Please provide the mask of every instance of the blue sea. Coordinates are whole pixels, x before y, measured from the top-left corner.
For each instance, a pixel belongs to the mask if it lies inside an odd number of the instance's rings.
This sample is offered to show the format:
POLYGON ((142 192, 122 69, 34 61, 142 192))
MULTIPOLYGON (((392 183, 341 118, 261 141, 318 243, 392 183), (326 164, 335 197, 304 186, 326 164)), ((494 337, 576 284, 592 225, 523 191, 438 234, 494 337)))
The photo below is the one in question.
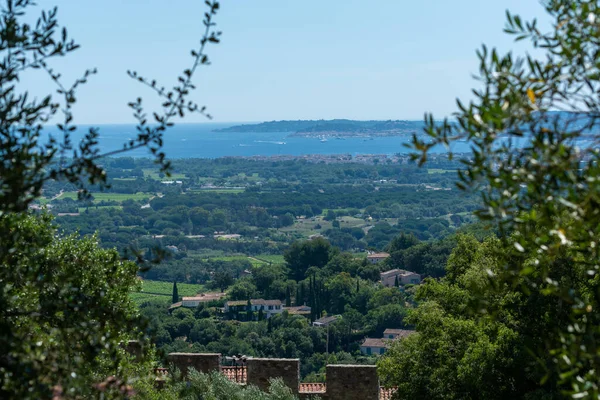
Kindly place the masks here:
MULTIPOLYGON (((174 159, 181 158, 215 158, 227 156, 260 156, 291 155, 298 156, 310 154, 348 154, 352 155, 369 154, 388 154, 407 153, 411 151, 403 145, 411 140, 409 136, 395 137, 347 138, 342 139, 328 138, 325 142, 318 138, 289 137, 290 132, 263 133, 220 133, 213 130, 234 125, 230 124, 204 123, 200 124, 178 124, 164 134, 164 150, 168 158, 174 159)), ((131 139, 135 139, 137 134, 134 125, 99 125, 100 135, 99 144, 102 152, 122 148, 123 143, 131 139)), ((149 157, 150 153, 144 148, 124 154, 133 157, 149 157)), ((455 143, 451 149, 456 152, 469 152, 469 147, 467 143, 455 143)), ((74 142, 87 131, 87 126, 79 126, 73 137, 74 142)), ((433 152, 444 152, 447 150, 441 146, 433 152)))

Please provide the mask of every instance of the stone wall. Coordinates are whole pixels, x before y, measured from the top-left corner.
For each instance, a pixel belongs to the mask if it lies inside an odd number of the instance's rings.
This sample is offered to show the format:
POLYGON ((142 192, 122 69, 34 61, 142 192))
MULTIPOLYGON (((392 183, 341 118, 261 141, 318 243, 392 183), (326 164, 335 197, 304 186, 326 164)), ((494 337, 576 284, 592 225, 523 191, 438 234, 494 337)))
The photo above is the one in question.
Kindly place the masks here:
POLYGON ((300 370, 299 359, 286 359, 264 358, 252 358, 247 360, 247 383, 257 386, 262 390, 267 390, 269 387, 269 379, 274 378, 282 378, 285 385, 292 389, 293 393, 297 394, 299 389, 300 375, 300 370))
POLYGON ((221 353, 170 353, 167 360, 182 372, 182 374, 187 375, 188 369, 193 368, 197 371, 206 373, 211 371, 220 370, 221 358, 221 353))
MULTIPOLYGON (((376 365, 326 365, 326 378, 325 393, 299 393, 300 383, 300 368, 299 359, 249 358, 246 362, 246 383, 266 391, 269 387, 269 379, 276 378, 282 378, 283 382, 296 394, 302 399, 315 395, 327 400, 378 400, 380 396, 380 389, 376 365)), ((169 353, 168 360, 185 375, 189 368, 193 367, 200 372, 221 371, 221 354, 169 353)))
POLYGON ((377 367, 373 365, 326 365, 326 398, 329 400, 378 400, 380 391, 377 373, 377 367))

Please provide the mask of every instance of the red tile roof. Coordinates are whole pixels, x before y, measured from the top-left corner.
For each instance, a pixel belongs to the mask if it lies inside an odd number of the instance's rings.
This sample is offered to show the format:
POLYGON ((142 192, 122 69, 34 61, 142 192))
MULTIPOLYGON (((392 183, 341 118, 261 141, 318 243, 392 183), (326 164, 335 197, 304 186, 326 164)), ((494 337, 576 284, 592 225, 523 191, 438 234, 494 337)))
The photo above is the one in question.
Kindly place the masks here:
POLYGON ((382 400, 391 400, 393 395, 397 390, 397 387, 393 387, 387 388, 381 387, 380 390, 380 394, 379 399, 382 400))
POLYGON ((237 383, 247 383, 247 368, 244 366, 237 366, 239 367, 231 366, 221 366, 221 372, 230 380, 237 383))
POLYGON ((385 348, 389 347, 391 341, 389 339, 373 338, 365 338, 365 339, 361 345, 361 347, 374 347, 385 348))
POLYGON ((300 383, 299 390, 300 393, 325 393, 326 391, 326 387, 325 383, 300 383))

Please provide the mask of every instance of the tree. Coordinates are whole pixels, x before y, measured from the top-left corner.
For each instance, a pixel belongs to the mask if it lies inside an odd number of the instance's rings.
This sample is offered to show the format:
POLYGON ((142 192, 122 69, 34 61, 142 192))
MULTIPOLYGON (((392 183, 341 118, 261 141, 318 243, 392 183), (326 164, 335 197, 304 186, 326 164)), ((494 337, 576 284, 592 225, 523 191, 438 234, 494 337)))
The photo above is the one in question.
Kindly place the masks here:
POLYGON ((395 277, 395 281, 394 285, 395 287, 399 287, 400 286, 398 276, 395 277))
POLYGON ((292 244, 289 249, 285 251, 284 256, 287 266, 290 270, 289 274, 290 278, 299 281, 303 280, 306 276, 306 272, 309 267, 323 268, 338 251, 330 245, 326 239, 320 237, 311 240, 303 241, 297 241, 292 244))
POLYGON ((98 247, 96 237, 59 236, 49 216, 28 216, 23 214, 9 213, 0 218, 0 228, 4 234, 0 240, 0 276, 2 305, 0 323, 0 351, 3 356, 0 361, 0 398, 50 398, 52 393, 71 396, 91 397, 94 390, 91 383, 99 383, 113 373, 127 382, 127 357, 122 348, 121 342, 144 337, 138 327, 143 327, 135 307, 128 294, 139 284, 136 278, 137 267, 133 262, 122 261, 115 250, 103 250, 98 247))
POLYGON ((223 271, 218 271, 214 274, 213 278, 214 284, 219 288, 221 292, 223 292, 230 286, 234 283, 234 280, 230 273, 223 271))
MULTIPOLYGON (((209 1, 204 21, 204 32, 198 48, 192 52, 191 66, 184 71, 173 88, 168 90, 134 72, 128 74, 154 91, 162 101, 162 108, 153 113, 154 121, 148 122, 146 110, 140 97, 129 104, 137 122, 137 135, 116 150, 103 153, 99 148, 99 129, 90 128, 81 141, 74 142, 71 136, 75 130, 73 108, 77 95, 77 89, 96 73, 95 69, 88 70, 71 84, 66 84, 51 64, 55 59, 66 56, 80 47, 68 35, 67 29, 58 25, 56 8, 44 12, 37 21, 27 14, 34 4, 29 0, 5 0, 0 8, 0 151, 0 228, 3 232, 0 244, 0 397, 26 399, 51 398, 122 398, 130 395, 130 379, 137 374, 123 348, 123 343, 131 339, 144 339, 143 325, 128 294, 138 285, 136 264, 122 260, 115 250, 100 250, 96 236, 81 239, 56 233, 48 216, 27 216, 28 205, 40 197, 45 184, 55 181, 67 182, 78 190, 81 198, 88 196, 89 185, 107 186, 108 180, 103 166, 107 157, 142 148, 149 149, 162 172, 169 173, 170 165, 162 151, 163 135, 174 123, 174 118, 196 112, 207 115, 204 108, 189 100, 189 94, 194 88, 191 80, 199 66, 209 64, 205 46, 219 41, 220 32, 215 31, 213 19, 219 7, 218 1, 209 1), (44 73, 56 84, 58 99, 49 94, 36 99, 21 88, 32 69, 44 73), (59 136, 48 135, 45 126, 56 122, 59 136)), ((137 260, 142 261, 143 257, 136 253, 137 260)))
POLYGON ((264 310, 263 312, 264 306, 261 306, 261 307, 258 312, 258 321, 263 321, 264 319, 264 310))
POLYGON ((176 303, 179 301, 179 297, 178 292, 176 281, 173 282, 172 299, 172 303, 176 303))
POLYGON ((524 331, 529 331, 536 341, 517 344, 514 351, 526 346, 538 359, 516 364, 518 373, 534 370, 541 376, 539 380, 551 391, 558 387, 576 398, 597 398, 600 393, 599 358, 595 350, 600 341, 599 300, 597 288, 600 256, 598 248, 600 217, 598 212, 600 176, 597 126, 600 116, 600 99, 597 94, 600 86, 596 39, 600 33, 600 8, 592 1, 557 0, 542 2, 551 22, 548 33, 541 32, 536 20, 528 22, 508 12, 505 31, 520 40, 527 40, 542 54, 517 57, 484 47, 479 52, 481 89, 474 90, 475 98, 468 103, 458 102, 459 111, 453 116, 454 123, 447 119, 438 124, 430 114, 426 119, 427 141, 414 135, 412 143, 415 158, 424 163, 431 148, 458 140, 468 140, 474 153, 464 161, 465 169, 459 172, 459 188, 481 193, 482 207, 475 215, 499 230, 502 246, 494 258, 503 265, 474 298, 474 309, 500 318, 512 306, 524 331), (505 284, 515 288, 515 295, 548 304, 544 321, 525 312, 527 303, 484 302, 487 293, 502 289, 505 284), (567 277, 559 274, 568 271, 567 277))
POLYGON ((286 287, 286 291, 285 304, 286 307, 291 307, 291 292, 289 287, 290 286, 286 287))
POLYGON ((329 209, 327 212, 325 218, 324 216, 324 220, 328 221, 332 221, 336 220, 336 214, 333 210, 329 209))

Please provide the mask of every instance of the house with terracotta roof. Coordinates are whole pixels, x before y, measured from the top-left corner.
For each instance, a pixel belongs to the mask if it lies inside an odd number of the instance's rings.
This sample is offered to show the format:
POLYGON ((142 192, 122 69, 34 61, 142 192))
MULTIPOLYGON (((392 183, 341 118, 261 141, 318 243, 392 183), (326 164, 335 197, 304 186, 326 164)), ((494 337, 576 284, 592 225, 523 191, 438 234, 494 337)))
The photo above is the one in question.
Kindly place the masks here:
POLYGON ((380 355, 385 353, 386 349, 389 347, 391 340, 387 339, 377 338, 365 338, 363 342, 361 343, 360 348, 362 354, 368 355, 372 355, 376 354, 380 355))
POLYGON ((398 283, 398 285, 417 284, 421 283, 421 276, 418 274, 410 271, 399 269, 393 269, 380 273, 381 283, 387 287, 392 287, 396 285, 396 280, 398 283))
POLYGON ((384 339, 395 339, 399 338, 401 339, 415 333, 415 331, 413 330, 399 329, 389 329, 389 328, 384 331, 383 336, 384 339))
POLYGON ((311 307, 309 306, 304 305, 300 306, 283 307, 284 311, 286 311, 291 315, 301 315, 310 318, 311 312, 311 307))
POLYGON ((378 354, 379 355, 384 354, 387 349, 391 345, 393 341, 403 339, 416 332, 414 330, 396 329, 389 329, 389 328, 384 331, 383 338, 365 338, 360 347, 362 353, 366 355, 378 354))
POLYGON ((385 252, 382 252, 378 253, 371 253, 367 255, 367 259, 371 264, 375 264, 386 259, 391 256, 390 255, 390 254, 385 252))

